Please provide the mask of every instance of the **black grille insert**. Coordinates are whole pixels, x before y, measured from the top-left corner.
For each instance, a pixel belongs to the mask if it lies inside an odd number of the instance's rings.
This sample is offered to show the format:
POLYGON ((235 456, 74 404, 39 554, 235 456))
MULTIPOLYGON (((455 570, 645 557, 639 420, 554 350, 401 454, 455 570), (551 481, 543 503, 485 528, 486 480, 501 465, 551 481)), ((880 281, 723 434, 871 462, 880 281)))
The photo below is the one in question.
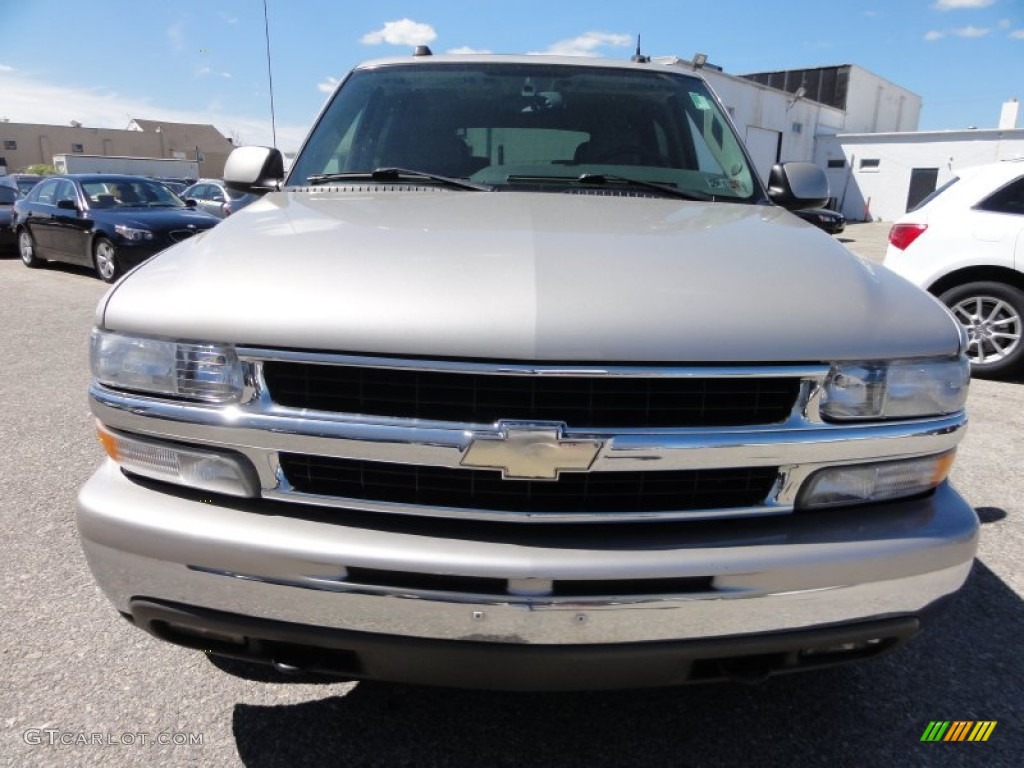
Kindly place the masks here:
POLYGON ((438 372, 277 361, 264 362, 264 375, 271 398, 279 405, 333 412, 482 424, 492 424, 500 420, 563 421, 574 427, 638 428, 744 426, 782 422, 790 415, 800 389, 799 377, 678 378, 633 378, 614 376, 549 376, 438 372))
POLYGON ((762 504, 775 484, 778 469, 771 467, 668 471, 562 473, 558 481, 503 480, 499 471, 460 469, 397 464, 282 453, 280 457, 281 466, 289 482, 298 492, 359 500, 497 511, 541 513, 612 513, 682 511, 751 507, 762 504))

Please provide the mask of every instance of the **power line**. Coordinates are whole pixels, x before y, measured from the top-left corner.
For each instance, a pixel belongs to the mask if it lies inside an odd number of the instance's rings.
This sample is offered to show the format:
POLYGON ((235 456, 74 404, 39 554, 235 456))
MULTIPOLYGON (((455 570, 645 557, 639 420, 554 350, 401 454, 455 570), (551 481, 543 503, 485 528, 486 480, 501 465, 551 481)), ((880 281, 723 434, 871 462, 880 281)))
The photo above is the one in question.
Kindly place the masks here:
POLYGON ((270 46, 269 25, 267 7, 267 0, 263 0, 265 27, 266 51, 268 75, 270 98, 270 104, 272 127, 273 146, 276 148, 276 119, 274 101, 270 46))

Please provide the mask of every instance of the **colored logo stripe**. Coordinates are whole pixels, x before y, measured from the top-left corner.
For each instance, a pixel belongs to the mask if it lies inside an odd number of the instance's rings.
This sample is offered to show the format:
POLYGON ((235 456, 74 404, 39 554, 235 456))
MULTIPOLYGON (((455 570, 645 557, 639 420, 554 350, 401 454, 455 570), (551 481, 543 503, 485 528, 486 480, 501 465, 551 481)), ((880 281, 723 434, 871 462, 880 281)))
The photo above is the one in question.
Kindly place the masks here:
POLYGON ((950 725, 949 721, 931 721, 925 731, 921 738, 921 742, 927 742, 940 741, 950 725))
POLYGON ((968 738, 969 741, 987 741, 994 729, 998 721, 979 721, 968 738))
POLYGON ((970 727, 973 726, 973 721, 954 721, 946 735, 943 741, 963 741, 969 731, 970 727))
POLYGON ((951 742, 974 741, 988 741, 998 721, 930 721, 919 741, 926 742, 946 741, 951 742))

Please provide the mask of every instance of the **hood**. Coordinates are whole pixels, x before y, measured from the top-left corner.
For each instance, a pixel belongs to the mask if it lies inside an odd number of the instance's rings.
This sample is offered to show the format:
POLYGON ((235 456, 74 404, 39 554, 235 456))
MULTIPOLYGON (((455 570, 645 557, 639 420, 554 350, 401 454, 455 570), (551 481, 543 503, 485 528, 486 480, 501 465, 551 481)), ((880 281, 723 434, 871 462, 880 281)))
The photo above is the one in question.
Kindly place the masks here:
POLYGON ((401 192, 286 191, 269 195, 205 234, 172 247, 128 276, 109 294, 99 318, 109 330, 211 342, 403 356, 564 361, 795 362, 950 355, 958 350, 959 334, 954 322, 934 298, 882 268, 857 258, 830 237, 776 207, 676 201, 658 198, 519 192, 416 191, 401 192))
POLYGON ((93 220, 101 223, 120 224, 131 227, 142 228, 158 232, 193 225, 198 229, 207 229, 221 222, 219 218, 203 211, 184 208, 121 208, 119 209, 93 209, 91 213, 93 220))

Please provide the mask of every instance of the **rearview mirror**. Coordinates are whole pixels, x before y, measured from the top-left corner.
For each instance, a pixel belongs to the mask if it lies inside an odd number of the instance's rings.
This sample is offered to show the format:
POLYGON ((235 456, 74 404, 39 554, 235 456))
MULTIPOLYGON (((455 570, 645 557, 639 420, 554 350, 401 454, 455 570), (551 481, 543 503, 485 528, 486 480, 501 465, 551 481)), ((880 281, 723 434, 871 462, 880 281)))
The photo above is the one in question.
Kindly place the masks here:
POLYGON ((770 173, 768 185, 768 196, 777 204, 790 210, 823 207, 827 204, 829 196, 829 187, 827 178, 823 170, 812 163, 800 162, 790 162, 773 166, 770 173))
POLYGON ((278 189, 284 177, 283 156, 279 149, 259 146, 247 146, 234 149, 227 159, 224 170, 224 180, 229 188, 243 192, 259 194, 278 189))

